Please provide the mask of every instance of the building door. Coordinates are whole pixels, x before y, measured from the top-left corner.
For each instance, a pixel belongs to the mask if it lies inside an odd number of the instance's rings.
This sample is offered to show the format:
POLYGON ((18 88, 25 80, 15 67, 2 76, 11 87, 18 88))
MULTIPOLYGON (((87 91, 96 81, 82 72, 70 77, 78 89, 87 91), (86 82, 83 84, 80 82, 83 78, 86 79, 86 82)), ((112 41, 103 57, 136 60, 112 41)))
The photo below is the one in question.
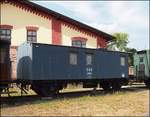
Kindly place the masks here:
POLYGON ((10 70, 9 63, 9 48, 6 46, 1 46, 0 49, 0 80, 3 81, 7 81, 9 77, 9 68, 10 70))
MULTIPOLYGON (((1 26, 0 28, 0 81, 6 81, 10 80, 10 66, 11 68, 10 63, 9 52, 11 41, 11 29, 6 29, 9 27, 2 28, 1 26)), ((0 82, 0 84, 2 84, 5 82, 0 82)))

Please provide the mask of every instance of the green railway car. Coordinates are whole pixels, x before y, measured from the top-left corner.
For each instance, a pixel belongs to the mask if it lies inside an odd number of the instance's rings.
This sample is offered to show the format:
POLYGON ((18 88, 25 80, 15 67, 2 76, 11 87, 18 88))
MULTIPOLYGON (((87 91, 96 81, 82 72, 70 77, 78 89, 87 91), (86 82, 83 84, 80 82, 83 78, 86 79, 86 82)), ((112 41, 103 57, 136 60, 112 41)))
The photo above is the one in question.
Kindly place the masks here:
POLYGON ((139 51, 135 53, 134 53, 133 57, 134 61, 133 65, 134 63, 134 75, 136 76, 136 80, 139 81, 144 81, 147 86, 150 87, 150 50, 141 50, 143 51, 139 51))

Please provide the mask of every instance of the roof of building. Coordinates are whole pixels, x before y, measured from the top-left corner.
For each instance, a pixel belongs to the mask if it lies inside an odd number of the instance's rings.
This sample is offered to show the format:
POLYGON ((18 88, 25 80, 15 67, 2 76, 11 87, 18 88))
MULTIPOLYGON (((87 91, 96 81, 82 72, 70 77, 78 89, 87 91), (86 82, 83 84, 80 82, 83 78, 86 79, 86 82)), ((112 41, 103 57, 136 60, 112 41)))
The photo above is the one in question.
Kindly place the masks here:
POLYGON ((18 2, 25 5, 29 6, 29 7, 39 11, 45 13, 54 17, 59 20, 61 20, 65 22, 67 22, 78 27, 80 27, 80 28, 88 31, 104 38, 108 41, 110 41, 115 38, 115 37, 111 35, 97 29, 92 27, 80 22, 75 20, 71 18, 66 16, 54 11, 44 7, 35 3, 31 2, 28 0, 0 0, 3 1, 8 2, 6 1, 14 2, 18 2))

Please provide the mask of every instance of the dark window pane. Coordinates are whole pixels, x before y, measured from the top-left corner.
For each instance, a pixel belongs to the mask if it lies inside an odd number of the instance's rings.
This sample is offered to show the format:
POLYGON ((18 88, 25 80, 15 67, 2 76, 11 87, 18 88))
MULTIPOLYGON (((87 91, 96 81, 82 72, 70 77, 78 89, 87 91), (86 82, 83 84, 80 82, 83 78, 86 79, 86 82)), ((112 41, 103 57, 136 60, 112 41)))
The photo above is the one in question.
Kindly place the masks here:
POLYGON ((70 53, 70 64, 73 65, 77 65, 77 53, 70 53))
POLYGON ((5 39, 7 37, 4 35, 0 35, 0 39, 5 39))
POLYGON ((6 31, 7 35, 10 35, 12 33, 10 32, 12 31, 8 30, 6 31))
POLYGON ((81 41, 77 41, 77 45, 81 45, 81 41))
POLYGON ((82 43, 82 47, 86 47, 86 44, 84 43, 82 43))
POLYGON ((72 41, 72 46, 77 47, 86 47, 86 42, 85 41, 75 40, 76 41, 72 41))
POLYGON ((76 45, 76 42, 72 41, 72 44, 73 46, 76 45))
POLYGON ((92 65, 92 54, 87 54, 86 57, 86 65, 92 65))
POLYGON ((27 40, 32 42, 36 42, 37 38, 37 32, 32 30, 28 30, 27 33, 27 40))
POLYGON ((28 37, 27 40, 30 41, 32 40, 32 37, 28 37))
POLYGON ((10 40, 11 38, 11 30, 7 29, 0 29, 0 39, 5 40, 10 40))
POLYGON ((28 31, 28 35, 32 35, 32 31, 28 31))
POLYGON ((0 28, 0 36, 2 34, 2 30, 0 28))
POLYGON ((143 62, 143 57, 140 57, 140 62, 143 62))
POLYGON ((32 37, 32 42, 36 42, 36 37, 32 37))
POLYGON ((9 40, 10 38, 11 40, 11 36, 5 36, 5 38, 9 40))
POLYGON ((36 32, 34 31, 33 30, 32 35, 36 36, 36 32))
POLYGON ((1 29, 1 34, 5 34, 4 35, 6 34, 6 29, 1 29))

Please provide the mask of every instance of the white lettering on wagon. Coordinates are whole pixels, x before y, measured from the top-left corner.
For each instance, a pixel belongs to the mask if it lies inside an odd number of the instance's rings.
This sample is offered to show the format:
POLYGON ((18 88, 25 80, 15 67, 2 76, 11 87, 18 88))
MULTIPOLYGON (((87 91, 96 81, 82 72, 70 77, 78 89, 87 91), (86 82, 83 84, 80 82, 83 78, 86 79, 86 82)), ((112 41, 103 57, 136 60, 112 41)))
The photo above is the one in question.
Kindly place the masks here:
POLYGON ((93 69, 91 67, 87 67, 86 70, 86 74, 88 78, 91 78, 93 73, 93 69))

